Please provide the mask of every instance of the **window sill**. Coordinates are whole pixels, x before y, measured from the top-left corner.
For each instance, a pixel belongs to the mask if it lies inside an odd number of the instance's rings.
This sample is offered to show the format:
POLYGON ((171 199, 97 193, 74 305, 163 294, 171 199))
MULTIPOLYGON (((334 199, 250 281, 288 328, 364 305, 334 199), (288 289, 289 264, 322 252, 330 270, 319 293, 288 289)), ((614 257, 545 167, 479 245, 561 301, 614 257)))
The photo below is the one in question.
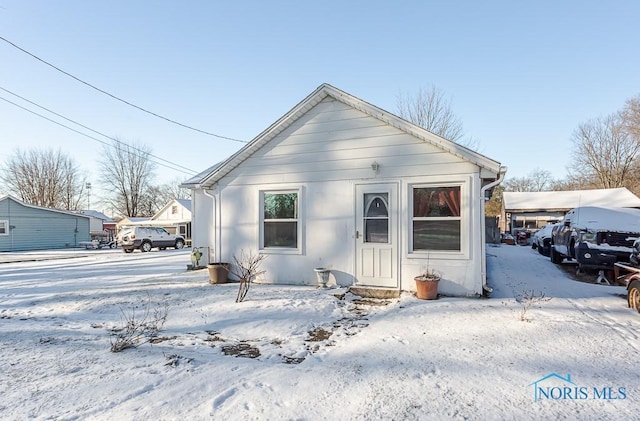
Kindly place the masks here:
POLYGON ((302 251, 300 249, 284 248, 271 247, 267 248, 263 248, 258 251, 263 254, 276 255, 301 255, 302 251))

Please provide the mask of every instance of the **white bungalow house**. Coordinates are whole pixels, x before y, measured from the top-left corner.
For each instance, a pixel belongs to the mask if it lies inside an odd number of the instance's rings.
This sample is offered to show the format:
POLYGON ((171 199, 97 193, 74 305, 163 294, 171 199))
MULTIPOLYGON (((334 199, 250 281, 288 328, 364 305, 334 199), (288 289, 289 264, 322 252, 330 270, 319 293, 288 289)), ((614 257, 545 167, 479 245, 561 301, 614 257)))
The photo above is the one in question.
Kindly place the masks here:
POLYGON ((234 155, 185 182, 182 187, 192 188, 193 245, 211 251, 210 261, 228 262, 243 249, 268 255, 261 268, 266 271, 258 281, 266 283, 317 284, 314 267, 331 269, 330 283, 394 291, 415 290, 415 277, 428 268, 442 273, 439 292, 446 295, 475 296, 482 294, 486 278, 484 234, 484 211, 485 193, 502 179, 506 170, 498 162, 431 133, 390 113, 327 84, 323 84, 234 155))

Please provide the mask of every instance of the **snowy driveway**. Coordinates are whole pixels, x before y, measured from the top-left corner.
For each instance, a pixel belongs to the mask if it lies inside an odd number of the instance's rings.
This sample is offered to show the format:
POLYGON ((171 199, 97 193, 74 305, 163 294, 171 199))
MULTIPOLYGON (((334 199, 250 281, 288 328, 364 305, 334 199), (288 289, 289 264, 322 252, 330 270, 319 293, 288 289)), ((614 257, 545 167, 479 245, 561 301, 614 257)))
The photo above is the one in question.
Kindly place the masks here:
POLYGON ((635 419, 640 411, 638 363, 640 316, 626 307, 623 288, 582 283, 569 279, 564 272, 527 246, 488 247, 489 284, 496 290, 490 299, 444 297, 434 301, 421 301, 408 294, 379 306, 358 303, 354 296, 302 287, 253 285, 244 303, 234 303, 237 284, 208 285, 206 271, 185 272, 189 251, 141 254, 99 253, 77 260, 0 264, 0 419, 280 420, 477 419, 635 419), (120 325, 122 314, 142 310, 149 301, 169 304, 169 314, 160 341, 116 354, 109 352, 110 330, 120 325), (522 304, 514 299, 528 290, 552 299, 530 306, 521 322, 522 304))

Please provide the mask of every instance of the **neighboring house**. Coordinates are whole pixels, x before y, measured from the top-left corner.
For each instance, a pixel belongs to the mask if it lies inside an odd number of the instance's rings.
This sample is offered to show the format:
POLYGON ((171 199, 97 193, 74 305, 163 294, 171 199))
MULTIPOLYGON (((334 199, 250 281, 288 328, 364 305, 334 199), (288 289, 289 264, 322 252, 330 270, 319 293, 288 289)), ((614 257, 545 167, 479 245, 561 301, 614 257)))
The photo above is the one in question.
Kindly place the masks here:
POLYGON ((136 225, 141 225, 149 222, 151 218, 149 217, 124 217, 116 223, 116 228, 119 232, 121 228, 125 226, 136 225))
POLYGON ((93 210, 82 210, 77 212, 90 217, 90 232, 91 240, 97 240, 105 244, 110 242, 115 239, 116 233, 116 222, 101 212, 93 210))
POLYGON ((76 247, 82 242, 90 240, 90 217, 73 212, 63 211, 27 204, 11 196, 0 197, 0 251, 16 251, 54 249, 76 247))
POLYGON ((192 190, 193 210, 193 246, 212 251, 210 259, 229 262, 243 250, 264 253, 267 257, 262 266, 265 272, 258 281, 267 283, 316 284, 315 268, 323 267, 331 270, 331 280, 340 285, 379 288, 394 291, 415 289, 414 278, 428 267, 441 272, 440 293, 473 297, 482 294, 485 281, 484 206, 486 191, 499 182, 506 169, 495 161, 443 138, 327 84, 323 84, 290 111, 232 156, 182 184, 192 190))
POLYGON ((116 222, 111 218, 107 216, 103 213, 98 211, 92 210, 82 210, 77 212, 90 217, 90 231, 92 234, 96 233, 105 232, 109 232, 114 233, 116 226, 116 222))
POLYGON ((576 207, 583 206, 618 207, 629 207, 640 208, 640 199, 625 188, 615 188, 613 189, 601 189, 566 191, 520 192, 504 192, 500 227, 502 231, 514 234, 519 230, 535 231, 541 228, 550 221, 560 221, 568 211, 576 207))
POLYGON ((172 199, 155 214, 150 218, 126 218, 118 222, 118 227, 136 225, 141 225, 162 227, 172 234, 178 234, 184 237, 188 245, 191 240, 191 222, 192 217, 191 210, 191 199, 172 199))

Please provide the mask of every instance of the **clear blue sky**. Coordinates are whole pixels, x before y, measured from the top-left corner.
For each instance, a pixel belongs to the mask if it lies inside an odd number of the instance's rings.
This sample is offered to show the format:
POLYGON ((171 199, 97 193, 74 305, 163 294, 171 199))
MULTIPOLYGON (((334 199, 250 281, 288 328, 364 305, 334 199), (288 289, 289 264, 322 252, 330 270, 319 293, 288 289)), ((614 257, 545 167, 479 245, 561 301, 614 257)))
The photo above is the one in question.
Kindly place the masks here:
MULTIPOLYGON (((596 1, 336 1, 92 1, 0 0, 0 35, 28 51, 91 84, 149 110, 191 126, 228 137, 251 140, 321 84, 325 82, 394 113, 398 95, 434 85, 446 93, 467 134, 480 141, 479 151, 509 167, 508 177, 523 176, 537 167, 551 171, 555 177, 565 177, 571 148, 570 135, 579 124, 621 109, 627 99, 640 94, 640 2, 636 0, 596 1)), ((235 152, 242 144, 197 133, 155 118, 103 95, 58 72, 0 40, 0 86, 107 135, 150 145, 153 154, 199 172, 235 152)), ((0 100, 0 160, 4 161, 16 148, 59 148, 77 161, 96 184, 102 145, 0 100)), ((158 167, 158 183, 189 175, 158 167)), ((41 113, 37 108, 0 89, 0 96, 41 113)))

